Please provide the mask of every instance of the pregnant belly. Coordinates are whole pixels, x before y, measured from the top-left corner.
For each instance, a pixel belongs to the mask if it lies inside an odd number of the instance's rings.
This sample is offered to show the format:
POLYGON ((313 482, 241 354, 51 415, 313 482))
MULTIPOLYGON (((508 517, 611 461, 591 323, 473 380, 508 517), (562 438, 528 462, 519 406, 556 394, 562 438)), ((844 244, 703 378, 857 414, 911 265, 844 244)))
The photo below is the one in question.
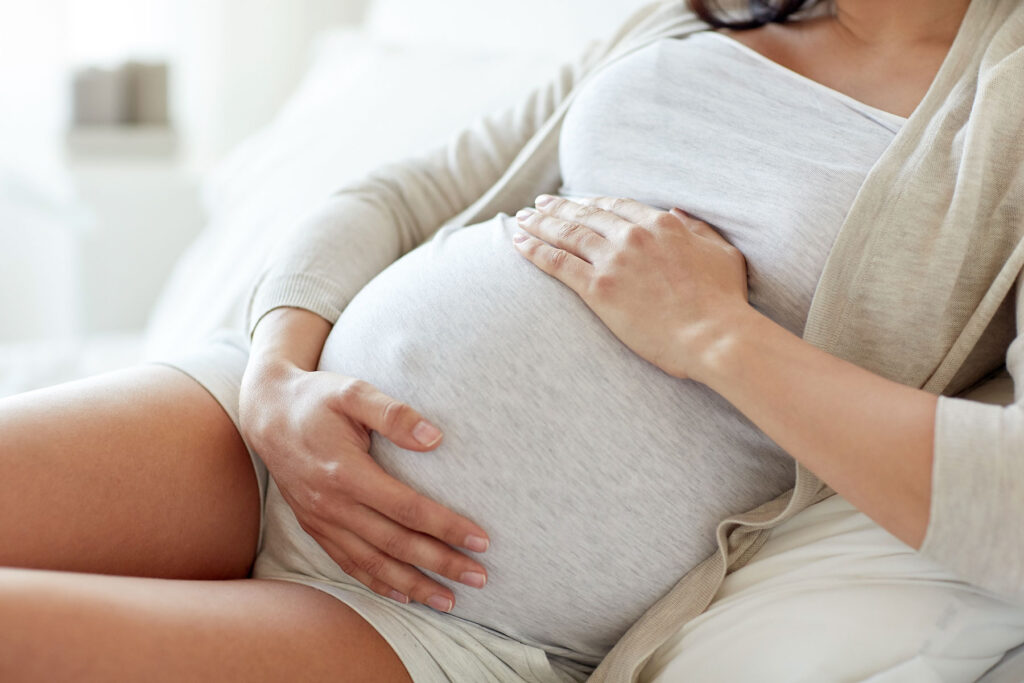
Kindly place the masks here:
POLYGON ((491 548, 479 558, 489 571, 489 584, 480 591, 434 576, 456 594, 454 614, 552 652, 595 665, 635 619, 714 549, 714 524, 727 514, 746 510, 784 491, 792 482, 792 462, 733 407, 703 385, 670 376, 633 353, 617 339, 573 291, 523 258, 510 243, 515 220, 501 213, 489 221, 457 229, 445 229, 382 272, 351 301, 327 338, 319 368, 361 378, 419 411, 444 430, 444 441, 434 452, 408 452, 373 432, 371 454, 392 476, 480 524, 491 535, 491 548))

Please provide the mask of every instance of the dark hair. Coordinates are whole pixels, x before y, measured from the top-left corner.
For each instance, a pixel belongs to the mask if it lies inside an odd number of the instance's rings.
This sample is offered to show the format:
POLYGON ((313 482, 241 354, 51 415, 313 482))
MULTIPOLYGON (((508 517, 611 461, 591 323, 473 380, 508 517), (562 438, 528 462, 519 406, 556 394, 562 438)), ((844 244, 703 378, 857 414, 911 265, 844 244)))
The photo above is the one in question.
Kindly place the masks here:
POLYGON ((815 6, 824 0, 748 0, 749 12, 749 18, 729 19, 717 0, 687 0, 690 7, 701 19, 716 28, 747 29, 756 28, 772 22, 784 23, 791 14, 801 9, 815 6))

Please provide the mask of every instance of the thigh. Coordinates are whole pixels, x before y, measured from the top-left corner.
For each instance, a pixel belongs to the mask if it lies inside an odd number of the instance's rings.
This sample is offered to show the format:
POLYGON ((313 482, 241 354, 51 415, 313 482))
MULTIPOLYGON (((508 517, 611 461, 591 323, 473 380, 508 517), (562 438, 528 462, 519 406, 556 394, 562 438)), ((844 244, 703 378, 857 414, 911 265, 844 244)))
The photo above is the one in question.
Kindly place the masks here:
POLYGON ((8 569, 0 571, 0 679, 6 681, 151 681, 257 681, 412 682, 388 643, 358 614, 333 597, 309 586, 273 580, 189 581, 8 569))
POLYGON ((236 428, 218 402, 195 380, 175 369, 151 363, 0 399, 0 566, 7 566, 173 578, 228 578, 245 576, 255 555, 260 512, 258 488, 248 453, 236 428))

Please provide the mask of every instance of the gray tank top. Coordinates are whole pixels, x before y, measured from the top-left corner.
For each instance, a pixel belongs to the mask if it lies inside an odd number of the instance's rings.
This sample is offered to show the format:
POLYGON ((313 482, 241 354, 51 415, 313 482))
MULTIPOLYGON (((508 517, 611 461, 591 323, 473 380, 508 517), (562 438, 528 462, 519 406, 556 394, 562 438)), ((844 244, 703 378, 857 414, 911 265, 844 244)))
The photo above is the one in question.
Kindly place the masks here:
MULTIPOLYGON (((573 291, 526 260, 512 246, 515 218, 503 213, 483 223, 443 230, 379 274, 346 307, 327 340, 319 367, 364 379, 420 411, 446 432, 442 446, 429 453, 405 451, 373 432, 371 453, 386 470, 421 492, 477 522, 491 535, 491 550, 478 557, 490 571, 488 586, 480 591, 436 577, 457 595, 452 619, 465 619, 547 651, 553 662, 572 667, 594 667, 638 616, 715 549, 714 532, 718 520, 761 504, 793 486, 791 458, 728 402, 702 384, 670 376, 636 355, 616 338, 573 291)), ((905 119, 868 106, 790 71, 727 37, 706 31, 681 39, 661 39, 608 67, 584 85, 565 116, 560 141, 562 196, 627 196, 660 208, 680 207, 717 227, 748 258, 751 305, 792 332, 801 335, 815 287, 835 235, 863 180, 905 119)), ((339 570, 333 580, 351 581, 339 570)))

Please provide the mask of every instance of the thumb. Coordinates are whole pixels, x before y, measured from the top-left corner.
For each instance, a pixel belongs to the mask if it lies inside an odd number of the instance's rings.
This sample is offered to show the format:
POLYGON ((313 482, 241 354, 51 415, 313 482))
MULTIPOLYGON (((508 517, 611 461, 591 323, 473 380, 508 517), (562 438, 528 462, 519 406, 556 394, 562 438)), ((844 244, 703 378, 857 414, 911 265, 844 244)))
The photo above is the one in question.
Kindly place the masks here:
POLYGON ((382 392, 367 382, 358 381, 350 385, 342 402, 343 412, 403 448, 414 450, 430 450, 439 445, 442 439, 441 431, 410 406, 382 392))

